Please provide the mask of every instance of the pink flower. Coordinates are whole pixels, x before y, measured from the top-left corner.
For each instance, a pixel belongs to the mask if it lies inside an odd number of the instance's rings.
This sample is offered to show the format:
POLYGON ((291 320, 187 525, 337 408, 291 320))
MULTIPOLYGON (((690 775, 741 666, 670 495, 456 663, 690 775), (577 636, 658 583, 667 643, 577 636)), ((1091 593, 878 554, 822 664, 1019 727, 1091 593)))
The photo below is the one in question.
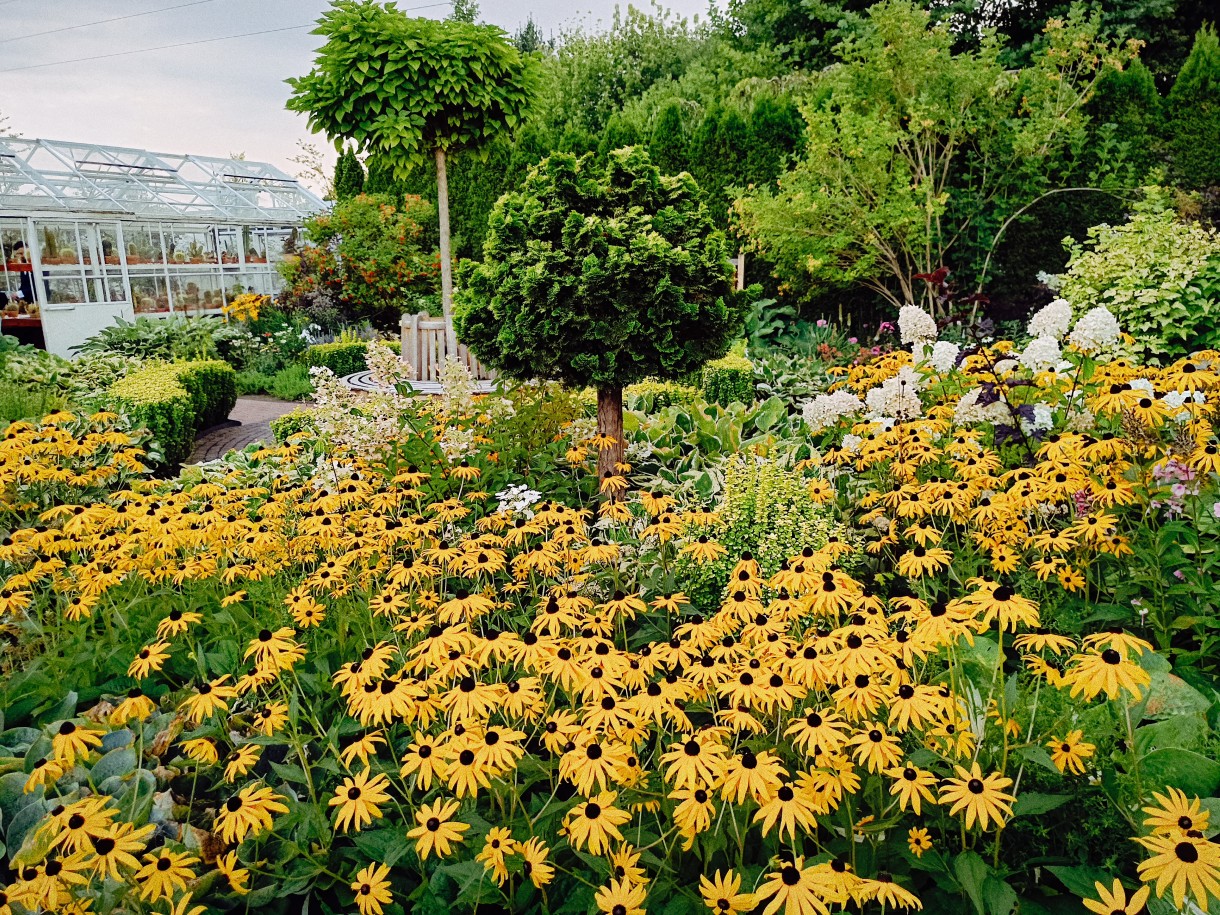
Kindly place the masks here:
POLYGON ((825 319, 818 319, 815 325, 819 328, 823 328, 828 325, 828 321, 825 319))
POLYGON ((854 345, 858 343, 858 338, 854 337, 850 337, 847 341, 849 344, 853 344, 854 345))

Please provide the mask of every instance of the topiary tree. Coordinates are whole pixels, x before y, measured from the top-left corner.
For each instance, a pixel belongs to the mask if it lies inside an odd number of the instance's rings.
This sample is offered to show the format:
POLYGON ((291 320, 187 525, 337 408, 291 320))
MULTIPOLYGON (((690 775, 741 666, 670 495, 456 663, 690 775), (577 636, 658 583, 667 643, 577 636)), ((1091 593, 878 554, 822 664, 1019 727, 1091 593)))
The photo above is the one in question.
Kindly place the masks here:
POLYGON ((392 2, 383 4, 351 0, 336 0, 313 32, 326 38, 309 75, 287 81, 294 91, 286 107, 308 115, 310 126, 340 144, 349 139, 395 177, 406 178, 413 167, 436 158, 442 280, 442 303, 447 323, 447 342, 451 353, 457 349, 452 323, 452 288, 446 155, 462 149, 482 150, 490 139, 520 124, 532 98, 538 70, 537 59, 520 53, 499 28, 452 20, 442 21, 408 17, 392 2))
POLYGON ((742 330, 745 305, 731 294, 732 271, 723 234, 715 229, 696 182, 688 174, 664 177, 641 147, 616 149, 602 166, 593 155, 554 154, 531 169, 521 189, 504 195, 493 208, 482 264, 463 262, 455 314, 459 334, 479 359, 513 379, 550 378, 576 387, 593 386, 598 390, 598 431, 614 440, 615 446, 600 452, 599 475, 611 474, 622 459, 622 387, 648 377, 676 380, 722 354, 742 330))
POLYGON ((1165 127, 1171 161, 1171 175, 1180 183, 1192 189, 1202 189, 1220 184, 1220 40, 1214 27, 1205 27, 1197 33, 1192 50, 1167 98, 1165 127))
POLYGON ((340 201, 351 199, 364 191, 365 183, 365 172, 354 151, 349 148, 345 148, 339 157, 336 164, 333 184, 335 200, 340 201))

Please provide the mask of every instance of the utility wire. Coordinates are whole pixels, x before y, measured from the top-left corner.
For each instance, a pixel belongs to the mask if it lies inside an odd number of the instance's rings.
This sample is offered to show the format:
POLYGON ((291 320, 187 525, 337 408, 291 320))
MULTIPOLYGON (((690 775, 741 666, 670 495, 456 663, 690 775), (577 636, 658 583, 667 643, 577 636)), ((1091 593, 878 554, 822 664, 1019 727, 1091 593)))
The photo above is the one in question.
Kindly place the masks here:
MULTIPOLYGON (((87 57, 0 69, 0 73, 8 73, 40 68, 100 60, 204 44, 315 27, 316 23, 308 23, 301 25, 263 30, 213 38, 196 40, 143 49, 137 49, 87 57)), ((404 9, 401 11, 406 12, 451 5, 454 0, 443 0, 439 2, 404 9)))
POLYGON ((45 36, 93 26, 127 20, 170 11, 217 1, 215 0, 190 0, 192 1, 172 6, 159 8, 136 13, 71 25, 63 27, 1 39, 0 44, 32 38, 45 36))

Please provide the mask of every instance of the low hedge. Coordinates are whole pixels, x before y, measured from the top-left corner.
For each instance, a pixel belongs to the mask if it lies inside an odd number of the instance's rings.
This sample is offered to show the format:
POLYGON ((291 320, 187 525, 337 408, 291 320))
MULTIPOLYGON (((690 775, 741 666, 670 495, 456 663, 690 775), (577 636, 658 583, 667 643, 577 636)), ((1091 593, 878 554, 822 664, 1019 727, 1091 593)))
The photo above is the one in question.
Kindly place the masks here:
POLYGON ((707 363, 703 370, 701 384, 704 396, 709 403, 716 403, 726 407, 735 402, 751 405, 754 401, 754 368, 751 362, 742 356, 731 354, 720 359, 707 363))
POLYGON ((292 435, 303 432, 314 433, 315 427, 311 409, 299 409, 271 420, 270 427, 276 442, 280 444, 286 443, 292 435))
MULTIPOLYGON (((311 346, 307 353, 308 365, 327 368, 340 377, 367 370, 367 341, 356 341, 339 341, 311 346)), ((401 355, 401 340, 390 340, 385 344, 401 355)))
POLYGON ((147 427, 160 447, 164 464, 170 466, 182 463, 190 456, 197 432, 226 419, 236 402, 236 372, 224 361, 208 361, 156 364, 140 370, 118 381, 108 389, 107 398, 115 410, 129 415, 137 424, 147 427))

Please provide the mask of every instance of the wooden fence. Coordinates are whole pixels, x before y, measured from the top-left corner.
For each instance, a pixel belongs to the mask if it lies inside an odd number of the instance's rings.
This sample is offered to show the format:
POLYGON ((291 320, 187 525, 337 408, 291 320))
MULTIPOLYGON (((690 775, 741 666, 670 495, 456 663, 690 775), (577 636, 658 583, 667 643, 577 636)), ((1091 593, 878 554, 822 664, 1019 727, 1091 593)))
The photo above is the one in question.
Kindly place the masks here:
MULTIPOLYGON (((438 382, 448 357, 444 319, 432 317, 426 313, 404 315, 401 320, 402 358, 411 367, 410 380, 438 382)), ((494 373, 484 367, 465 346, 459 343, 455 357, 469 369, 475 379, 494 379, 494 373)))

